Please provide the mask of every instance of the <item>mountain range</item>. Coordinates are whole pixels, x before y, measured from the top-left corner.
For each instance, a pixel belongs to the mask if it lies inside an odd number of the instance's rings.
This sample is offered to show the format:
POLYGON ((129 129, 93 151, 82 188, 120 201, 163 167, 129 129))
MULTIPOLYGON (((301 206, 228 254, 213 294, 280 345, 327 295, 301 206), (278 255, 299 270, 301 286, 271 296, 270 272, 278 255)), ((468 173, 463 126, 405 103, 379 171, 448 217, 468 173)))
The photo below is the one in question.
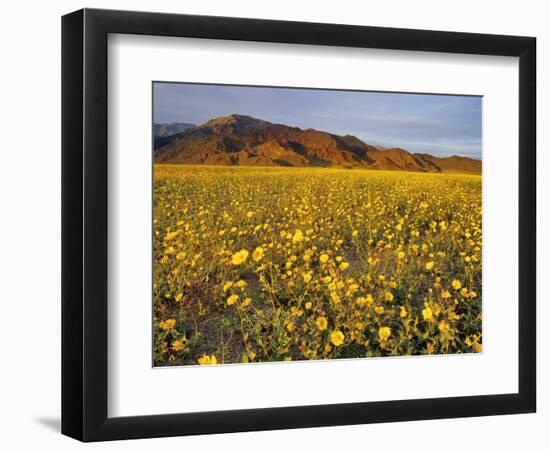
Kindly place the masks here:
POLYGON ((243 115, 233 114, 228 116, 218 117, 198 126, 186 123, 155 124, 154 159, 157 163, 223 165, 264 166, 305 166, 334 167, 423 172, 450 172, 481 173, 481 160, 461 156, 439 157, 424 153, 413 153, 401 148, 392 148, 369 145, 355 136, 347 135, 342 136, 314 129, 303 129, 270 122, 243 115))

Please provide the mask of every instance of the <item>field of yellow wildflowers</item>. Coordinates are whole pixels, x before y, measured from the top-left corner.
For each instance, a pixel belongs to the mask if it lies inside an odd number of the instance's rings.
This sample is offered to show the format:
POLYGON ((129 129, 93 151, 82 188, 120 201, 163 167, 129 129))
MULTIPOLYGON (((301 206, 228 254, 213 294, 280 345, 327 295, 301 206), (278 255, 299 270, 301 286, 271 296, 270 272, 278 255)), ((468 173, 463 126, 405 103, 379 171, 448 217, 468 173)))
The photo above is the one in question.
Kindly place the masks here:
POLYGON ((154 366, 234 363, 478 352, 482 349, 481 230, 481 177, 476 175, 415 173, 317 168, 273 168, 155 165, 154 172, 154 366))

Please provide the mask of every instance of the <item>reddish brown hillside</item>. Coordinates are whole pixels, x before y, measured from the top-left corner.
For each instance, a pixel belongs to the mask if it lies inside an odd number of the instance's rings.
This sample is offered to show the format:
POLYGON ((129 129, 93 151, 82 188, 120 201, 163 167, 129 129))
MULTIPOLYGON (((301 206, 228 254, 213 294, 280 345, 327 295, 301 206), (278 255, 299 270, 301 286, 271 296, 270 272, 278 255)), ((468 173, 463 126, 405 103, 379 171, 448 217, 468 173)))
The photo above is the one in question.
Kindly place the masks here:
POLYGON ((467 157, 456 156, 456 155, 444 158, 434 156, 427 154, 420 154, 416 153, 413 155, 426 164, 431 164, 434 166, 439 167, 441 171, 466 172, 481 174, 482 168, 482 162, 479 160, 467 157))

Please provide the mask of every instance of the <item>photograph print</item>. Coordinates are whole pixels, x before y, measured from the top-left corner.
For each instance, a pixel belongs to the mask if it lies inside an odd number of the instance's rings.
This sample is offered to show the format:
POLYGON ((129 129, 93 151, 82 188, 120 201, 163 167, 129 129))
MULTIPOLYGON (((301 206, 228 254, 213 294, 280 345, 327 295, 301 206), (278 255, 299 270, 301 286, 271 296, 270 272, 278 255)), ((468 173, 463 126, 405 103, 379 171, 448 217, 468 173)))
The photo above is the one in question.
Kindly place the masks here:
POLYGON ((177 366, 474 353, 482 352, 482 97, 471 96, 161 82, 153 82, 153 367, 177 366))

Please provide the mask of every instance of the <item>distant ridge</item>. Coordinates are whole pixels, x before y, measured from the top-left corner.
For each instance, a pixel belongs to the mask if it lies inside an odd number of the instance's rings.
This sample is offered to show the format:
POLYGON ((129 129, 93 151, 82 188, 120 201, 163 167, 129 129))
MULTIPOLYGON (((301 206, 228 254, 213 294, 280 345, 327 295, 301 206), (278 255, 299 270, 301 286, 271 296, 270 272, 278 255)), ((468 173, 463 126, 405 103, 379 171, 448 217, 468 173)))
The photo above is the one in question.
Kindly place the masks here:
POLYGON ((171 123, 154 124, 154 133, 155 137, 165 137, 177 134, 182 132, 188 129, 196 127, 194 126, 196 125, 188 123, 173 122, 171 123))
POLYGON ((413 153, 401 148, 390 148, 370 145, 351 135, 341 136, 313 129, 302 129, 269 122, 244 115, 234 114, 216 118, 198 126, 191 126, 178 133, 155 137, 155 149, 154 160, 158 163, 257 166, 337 167, 384 170, 396 170, 422 172, 460 172, 481 174, 481 161, 469 157, 454 156, 442 158, 422 153, 413 153))

